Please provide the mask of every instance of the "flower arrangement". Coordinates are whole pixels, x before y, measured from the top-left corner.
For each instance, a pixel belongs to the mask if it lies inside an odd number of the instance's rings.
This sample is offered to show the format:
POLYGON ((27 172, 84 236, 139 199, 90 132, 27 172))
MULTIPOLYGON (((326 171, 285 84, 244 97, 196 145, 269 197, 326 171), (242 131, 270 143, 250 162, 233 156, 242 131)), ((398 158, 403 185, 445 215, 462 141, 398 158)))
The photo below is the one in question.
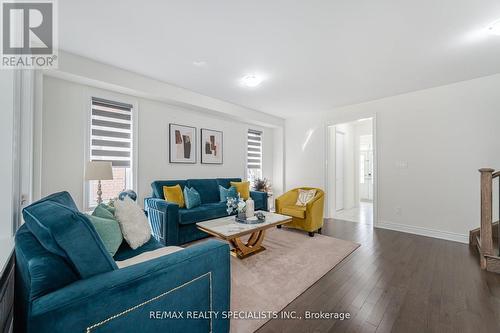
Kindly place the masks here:
POLYGON ((267 193, 271 192, 271 184, 269 180, 265 178, 264 179, 256 178, 253 182, 252 188, 253 186, 254 190, 262 192, 267 192, 267 193))
POLYGON ((238 194, 238 198, 229 197, 226 202, 227 208, 226 210, 228 214, 229 215, 233 213, 239 213, 237 214, 245 213, 246 209, 246 204, 244 200, 238 194))

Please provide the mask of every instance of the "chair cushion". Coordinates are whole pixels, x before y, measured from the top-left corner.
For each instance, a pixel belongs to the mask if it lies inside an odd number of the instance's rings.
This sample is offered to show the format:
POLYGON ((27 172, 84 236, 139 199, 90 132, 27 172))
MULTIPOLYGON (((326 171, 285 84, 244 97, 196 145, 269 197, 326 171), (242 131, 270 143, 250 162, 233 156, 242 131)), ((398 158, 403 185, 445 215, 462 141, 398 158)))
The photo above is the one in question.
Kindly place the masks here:
POLYGON ((304 206, 286 206, 281 209, 281 214, 293 217, 304 219, 306 215, 306 207, 304 206))
POLYGON ((216 179, 187 179, 187 186, 193 187, 197 190, 200 195, 201 201, 202 204, 211 203, 215 203, 220 201, 219 191, 218 187, 218 183, 216 179))
POLYGON ((231 186, 230 182, 241 182, 241 178, 218 178, 216 179, 218 184, 219 185, 227 189, 228 188, 231 186))
POLYGON ((202 204, 201 206, 191 209, 179 209, 179 224, 190 224, 206 220, 227 216, 226 205, 227 204, 218 202, 219 203, 206 204, 202 204))
POLYGON ((59 255, 72 264, 74 268, 82 278, 87 278, 94 275, 110 271, 117 269, 115 262, 109 254, 92 224, 85 215, 76 211, 72 208, 61 204, 61 196, 57 196, 58 200, 53 201, 45 198, 23 209, 23 216, 27 226, 43 247, 52 253, 59 255))
POLYGON ((174 186, 163 186, 164 199, 169 202, 175 203, 179 205, 180 208, 183 208, 185 206, 185 202, 182 187, 178 184, 174 186))
POLYGON ((152 182, 151 186, 153 191, 153 197, 155 198, 164 199, 163 186, 173 186, 177 185, 177 184, 181 186, 181 189, 183 189, 187 182, 184 180, 159 180, 161 181, 156 181, 152 182))
POLYGON ((237 191, 240 195, 243 200, 247 200, 250 196, 250 182, 248 181, 245 181, 241 182, 230 182, 231 186, 232 186, 236 187, 237 191))

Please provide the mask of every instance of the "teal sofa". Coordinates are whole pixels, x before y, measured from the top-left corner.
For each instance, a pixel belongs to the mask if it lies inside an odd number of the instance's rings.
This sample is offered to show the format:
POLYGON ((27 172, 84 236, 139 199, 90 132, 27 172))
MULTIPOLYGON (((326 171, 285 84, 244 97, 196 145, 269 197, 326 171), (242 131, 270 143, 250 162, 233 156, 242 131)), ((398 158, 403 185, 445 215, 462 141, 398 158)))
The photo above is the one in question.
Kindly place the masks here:
POLYGON ((186 318, 187 311, 228 311, 230 303, 230 266, 228 245, 218 241, 212 240, 154 259, 119 269, 115 261, 134 257, 141 253, 164 247, 153 237, 144 245, 133 251, 124 241, 114 259, 110 256, 88 218, 79 212, 70 195, 65 191, 45 198, 22 210, 25 221, 16 234, 15 331, 44 333, 65 332, 118 332, 122 333, 145 332, 229 332, 229 320, 222 317, 195 319, 186 318), (184 318, 168 318, 167 313, 184 313, 184 318))
MULTIPOLYGON (((183 244, 210 236, 197 228, 195 223, 199 222, 227 216, 226 203, 220 201, 219 185, 225 188, 230 188, 230 182, 240 182, 242 178, 217 178, 215 179, 160 180, 155 181, 151 184, 152 190, 152 197, 146 198, 144 204, 153 233, 154 237, 163 244, 169 246, 183 244), (193 187, 199 192, 201 199, 201 206, 190 209, 181 208, 175 203, 164 201, 163 186, 174 186, 179 184, 183 190, 185 186, 193 187)), ((255 203, 255 210, 268 210, 268 200, 267 193, 254 191, 250 191, 250 195, 255 203)))

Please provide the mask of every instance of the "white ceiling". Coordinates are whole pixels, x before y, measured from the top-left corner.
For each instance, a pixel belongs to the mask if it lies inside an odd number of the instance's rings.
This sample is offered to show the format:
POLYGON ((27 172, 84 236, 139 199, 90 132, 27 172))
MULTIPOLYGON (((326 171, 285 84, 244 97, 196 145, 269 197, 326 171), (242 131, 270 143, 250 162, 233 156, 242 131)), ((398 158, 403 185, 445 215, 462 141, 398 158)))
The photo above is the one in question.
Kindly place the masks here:
POLYGON ((129 0, 59 0, 59 36, 61 49, 151 77, 210 96, 283 117, 297 113, 318 111, 445 84, 500 72, 500 36, 489 36, 480 30, 500 17, 500 2, 496 0, 292 0, 268 1, 214 0, 145 1, 129 0), (257 88, 244 88, 237 82, 244 74, 264 73, 268 79, 257 88), (204 61, 207 65, 200 67, 194 66, 192 61, 204 61))

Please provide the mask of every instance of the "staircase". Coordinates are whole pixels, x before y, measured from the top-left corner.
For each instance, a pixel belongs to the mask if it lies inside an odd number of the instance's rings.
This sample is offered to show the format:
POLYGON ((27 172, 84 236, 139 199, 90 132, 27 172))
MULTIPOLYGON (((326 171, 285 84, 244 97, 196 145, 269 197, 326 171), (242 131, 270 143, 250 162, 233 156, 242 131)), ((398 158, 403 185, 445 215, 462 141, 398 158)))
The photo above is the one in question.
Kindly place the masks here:
MULTIPOLYGON (((481 176, 481 227, 470 231, 469 236, 469 242, 471 246, 477 247, 480 258, 480 265, 482 269, 500 274, 500 264, 499 231, 499 221, 493 223, 492 219, 493 201, 493 180, 500 177, 500 171, 488 168, 479 169, 481 176)), ((500 187, 496 189, 500 194, 500 187)))

